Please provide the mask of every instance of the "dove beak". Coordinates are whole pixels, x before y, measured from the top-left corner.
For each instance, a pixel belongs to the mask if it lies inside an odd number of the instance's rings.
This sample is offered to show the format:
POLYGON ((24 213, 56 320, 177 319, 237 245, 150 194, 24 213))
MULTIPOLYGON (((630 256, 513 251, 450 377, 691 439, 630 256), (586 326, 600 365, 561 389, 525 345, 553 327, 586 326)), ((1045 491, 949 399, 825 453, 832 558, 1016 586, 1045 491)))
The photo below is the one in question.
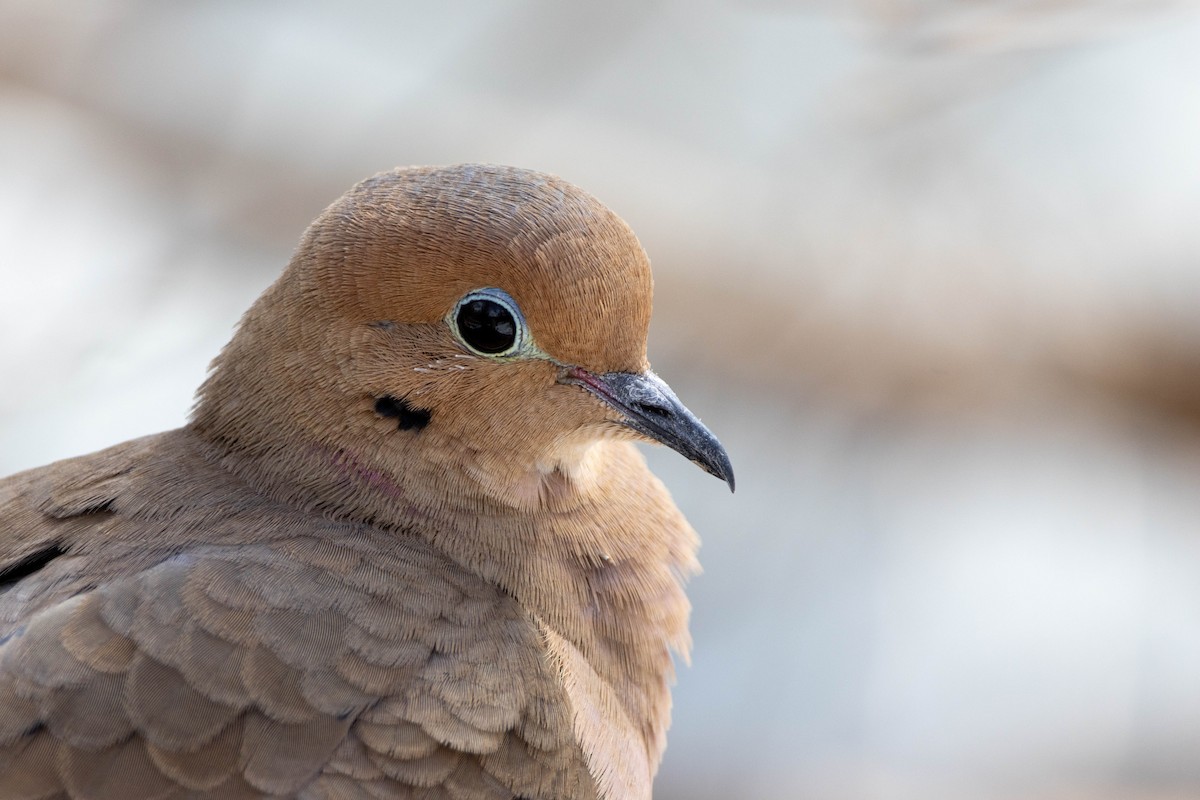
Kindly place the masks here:
POLYGON ((714 435, 683 404, 667 384, 651 371, 640 373, 611 372, 597 375, 579 367, 566 367, 560 374, 559 383, 580 386, 622 414, 622 424, 653 440, 661 443, 681 454, 711 474, 726 482, 732 492, 735 485, 733 469, 726 451, 714 435))

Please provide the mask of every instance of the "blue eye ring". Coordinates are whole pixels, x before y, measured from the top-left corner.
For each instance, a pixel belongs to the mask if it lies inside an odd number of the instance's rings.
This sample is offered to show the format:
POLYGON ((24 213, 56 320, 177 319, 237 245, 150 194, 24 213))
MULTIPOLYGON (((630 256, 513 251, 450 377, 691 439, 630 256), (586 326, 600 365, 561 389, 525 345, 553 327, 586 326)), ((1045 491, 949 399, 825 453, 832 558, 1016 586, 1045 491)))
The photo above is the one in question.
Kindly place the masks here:
POLYGON ((516 301, 506 292, 493 286, 470 291, 458 301, 448 317, 448 322, 457 339, 472 353, 491 358, 500 358, 515 355, 525 350, 530 340, 527 324, 516 301))

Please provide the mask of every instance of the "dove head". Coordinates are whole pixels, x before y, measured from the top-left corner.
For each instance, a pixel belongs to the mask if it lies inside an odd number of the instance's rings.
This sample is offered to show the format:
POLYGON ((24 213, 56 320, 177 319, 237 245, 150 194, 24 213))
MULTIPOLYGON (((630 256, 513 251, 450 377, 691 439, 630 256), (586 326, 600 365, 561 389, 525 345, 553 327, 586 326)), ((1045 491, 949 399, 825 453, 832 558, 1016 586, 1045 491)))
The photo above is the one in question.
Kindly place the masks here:
POLYGON ((414 493, 443 505, 450 502, 497 503, 526 509, 561 504, 585 495, 595 473, 609 465, 613 440, 641 438, 664 442, 732 485, 732 471, 722 447, 650 369, 645 355, 653 285, 648 259, 630 228, 601 202, 558 177, 520 169, 478 165, 399 169, 364 180, 325 210, 307 231, 283 276, 252 306, 200 392, 192 426, 237 463, 250 463, 274 488, 287 487, 326 506, 349 505, 362 492, 412 500, 414 493))

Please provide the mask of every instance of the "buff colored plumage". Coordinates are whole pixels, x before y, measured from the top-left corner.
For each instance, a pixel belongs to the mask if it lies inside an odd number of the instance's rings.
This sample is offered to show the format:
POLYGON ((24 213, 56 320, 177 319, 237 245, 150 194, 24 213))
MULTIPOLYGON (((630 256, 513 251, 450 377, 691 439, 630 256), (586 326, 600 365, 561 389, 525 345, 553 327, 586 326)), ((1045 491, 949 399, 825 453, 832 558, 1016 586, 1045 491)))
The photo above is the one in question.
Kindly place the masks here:
POLYGON ((673 651, 686 654, 688 605, 680 582, 696 569, 694 533, 628 439, 661 440, 733 485, 730 464, 716 441, 648 369, 645 342, 651 304, 650 266, 630 228, 594 198, 556 177, 511 168, 468 166, 395 170, 360 183, 312 223, 284 274, 252 307, 203 384, 190 425, 9 477, 0 486, 0 799, 71 798, 646 798, 665 743, 673 651))

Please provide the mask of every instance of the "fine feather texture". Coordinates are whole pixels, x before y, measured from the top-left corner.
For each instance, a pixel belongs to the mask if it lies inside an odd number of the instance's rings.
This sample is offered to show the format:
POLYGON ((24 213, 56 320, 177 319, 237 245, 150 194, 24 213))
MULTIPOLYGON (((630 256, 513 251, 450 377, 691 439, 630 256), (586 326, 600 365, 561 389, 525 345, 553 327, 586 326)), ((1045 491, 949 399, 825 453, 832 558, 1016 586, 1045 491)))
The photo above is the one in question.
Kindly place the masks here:
POLYGON ((470 166, 394 170, 360 183, 313 222, 284 275, 252 306, 203 387, 190 425, 9 477, 0 483, 0 576, 0 670, 0 800, 51 798, 609 798, 648 798, 668 726, 673 651, 686 656, 688 605, 681 582, 696 569, 694 534, 631 444, 617 410, 558 378, 567 365, 595 372, 643 373, 651 289, 648 261, 628 227, 593 198, 556 177, 511 168, 470 166), (490 358, 469 352, 455 339, 448 316, 460 297, 483 286, 501 288, 519 304, 536 347, 524 358, 490 358), (396 426, 400 404, 421 411, 421 425, 396 426))

